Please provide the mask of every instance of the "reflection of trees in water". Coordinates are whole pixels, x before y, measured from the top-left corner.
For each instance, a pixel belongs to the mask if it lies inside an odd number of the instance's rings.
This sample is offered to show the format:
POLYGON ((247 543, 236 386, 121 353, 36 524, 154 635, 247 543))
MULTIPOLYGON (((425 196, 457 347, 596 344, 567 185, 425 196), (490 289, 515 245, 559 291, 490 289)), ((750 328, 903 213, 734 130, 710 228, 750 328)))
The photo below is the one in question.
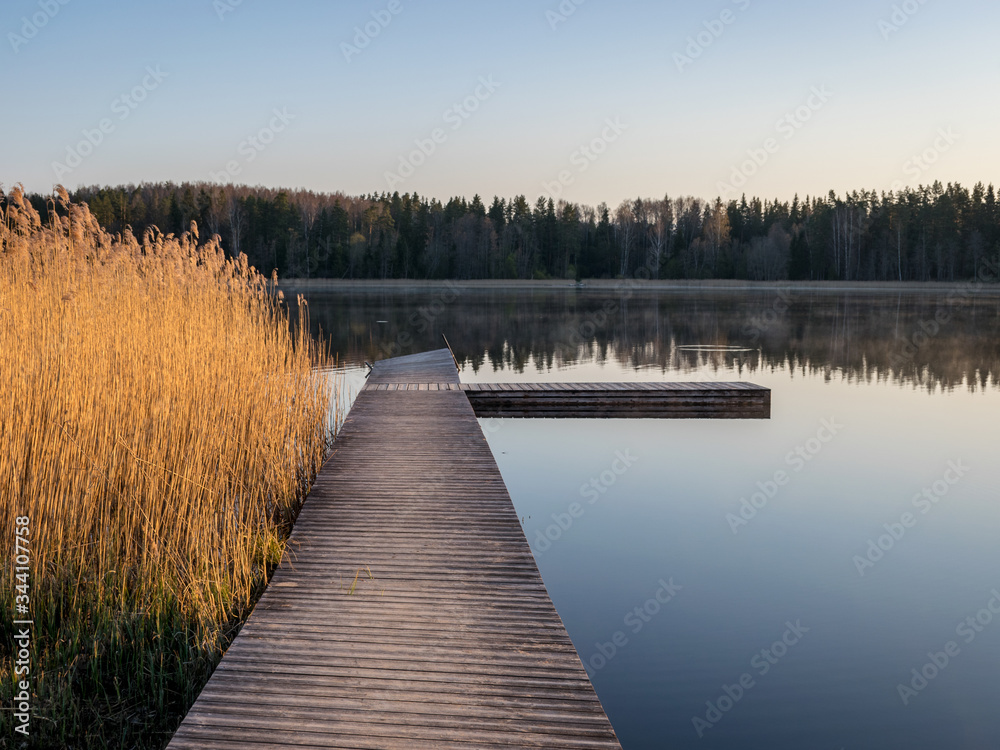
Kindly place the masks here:
POLYGON ((984 387, 1000 373, 1000 299, 988 295, 950 303, 946 296, 821 293, 781 295, 775 292, 620 294, 584 291, 498 290, 464 290, 460 294, 416 292, 310 294, 310 312, 314 328, 320 325, 343 361, 350 363, 441 347, 441 332, 446 334, 459 360, 476 370, 546 368, 585 362, 613 362, 624 368, 682 372, 704 369, 722 371, 733 367, 748 378, 763 367, 867 381, 878 379, 927 387, 954 387, 968 380, 970 387, 984 387), (710 347, 726 347, 751 351, 714 351, 710 347), (684 349, 694 344, 710 349, 684 349))

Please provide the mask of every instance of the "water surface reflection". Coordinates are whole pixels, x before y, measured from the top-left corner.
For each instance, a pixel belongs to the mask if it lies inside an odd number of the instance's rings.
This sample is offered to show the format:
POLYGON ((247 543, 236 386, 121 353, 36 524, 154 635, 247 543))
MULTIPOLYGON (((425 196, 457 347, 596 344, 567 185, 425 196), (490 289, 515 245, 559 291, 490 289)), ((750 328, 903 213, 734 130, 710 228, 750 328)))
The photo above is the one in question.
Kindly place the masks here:
POLYGON ((439 346, 445 332, 468 380, 548 380, 747 379, 773 388, 773 415, 770 421, 552 420, 489 420, 483 424, 545 581, 625 748, 991 748, 1000 746, 1000 671, 1000 570, 997 438, 1000 305, 996 297, 976 297, 953 304, 943 295, 791 294, 786 301, 773 293, 666 293, 618 297, 584 291, 443 292, 310 296, 311 313, 347 364, 439 346))

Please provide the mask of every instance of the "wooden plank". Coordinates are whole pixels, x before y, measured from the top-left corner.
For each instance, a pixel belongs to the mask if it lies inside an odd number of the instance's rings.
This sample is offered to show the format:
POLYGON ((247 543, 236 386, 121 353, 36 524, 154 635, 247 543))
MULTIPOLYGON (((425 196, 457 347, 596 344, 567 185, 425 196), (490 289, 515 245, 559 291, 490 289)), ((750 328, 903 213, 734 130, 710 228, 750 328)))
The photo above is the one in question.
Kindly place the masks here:
MULTIPOLYGON (((336 441, 336 452, 322 470, 296 522, 285 556, 252 614, 170 742, 171 750, 249 748, 405 748, 417 750, 504 747, 621 748, 544 586, 499 471, 447 350, 377 362, 336 441)), ((513 388, 497 386, 482 391, 497 396, 517 395, 513 388)))
POLYGON ((369 382, 382 383, 458 383, 459 379, 455 365, 450 353, 446 348, 434 351, 374 362, 373 369, 368 378, 369 382), (447 356, 442 358, 442 352, 447 356))
POLYGON ((460 390, 469 393, 479 393, 503 391, 538 393, 547 392, 556 393, 577 391, 579 392, 594 391, 605 393, 624 392, 636 392, 709 391, 727 391, 738 390, 768 392, 768 388, 756 384, 744 382, 692 382, 670 381, 666 382, 648 381, 637 381, 629 383, 500 383, 460 383, 460 390))
POLYGON ((660 383, 562 384, 527 384, 519 391, 495 390, 488 384, 478 384, 473 388, 467 388, 466 393, 478 417, 537 418, 717 418, 766 419, 770 417, 770 389, 746 383, 660 383))

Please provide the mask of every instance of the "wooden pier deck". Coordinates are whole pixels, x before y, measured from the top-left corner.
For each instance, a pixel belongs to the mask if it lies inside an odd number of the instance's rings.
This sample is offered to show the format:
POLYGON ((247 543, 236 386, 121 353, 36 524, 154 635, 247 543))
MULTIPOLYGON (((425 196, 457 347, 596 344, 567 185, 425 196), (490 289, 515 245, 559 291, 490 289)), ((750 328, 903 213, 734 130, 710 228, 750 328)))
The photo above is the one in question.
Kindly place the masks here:
POLYGON ((322 471, 295 525, 288 552, 256 607, 169 744, 170 750, 257 748, 401 748, 420 750, 488 748, 620 748, 617 738, 543 584, 500 473, 465 392, 426 385, 459 383, 450 353, 443 351, 379 362, 346 419, 333 456, 322 471), (379 391, 377 385, 391 383, 417 387, 379 391))
POLYGON ((170 750, 298 748, 453 750, 479 748, 620 748, 618 740, 546 590, 477 416, 769 417, 770 390, 747 384, 461 384, 449 350, 378 361, 353 407, 295 525, 287 552, 260 601, 170 742, 170 750))

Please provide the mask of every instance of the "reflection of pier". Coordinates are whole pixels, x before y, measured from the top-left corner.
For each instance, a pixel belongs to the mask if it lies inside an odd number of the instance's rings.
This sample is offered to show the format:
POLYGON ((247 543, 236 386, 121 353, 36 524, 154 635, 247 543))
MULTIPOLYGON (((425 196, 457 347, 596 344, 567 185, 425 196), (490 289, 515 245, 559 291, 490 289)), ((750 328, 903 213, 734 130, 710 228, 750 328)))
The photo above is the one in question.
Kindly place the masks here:
POLYGON ((718 400, 722 392, 736 393, 731 408, 764 418, 764 389, 744 384, 660 384, 617 386, 488 386, 460 384, 449 350, 379 361, 358 397, 298 519, 286 555, 256 607, 170 743, 169 748, 430 748, 513 747, 616 748, 620 745, 545 588, 476 414, 538 411, 538 416, 597 416, 598 394, 606 393, 614 416, 731 416, 718 400), (645 399, 659 411, 644 414, 639 405, 645 399), (698 414, 691 413, 700 398, 708 405, 698 414))

